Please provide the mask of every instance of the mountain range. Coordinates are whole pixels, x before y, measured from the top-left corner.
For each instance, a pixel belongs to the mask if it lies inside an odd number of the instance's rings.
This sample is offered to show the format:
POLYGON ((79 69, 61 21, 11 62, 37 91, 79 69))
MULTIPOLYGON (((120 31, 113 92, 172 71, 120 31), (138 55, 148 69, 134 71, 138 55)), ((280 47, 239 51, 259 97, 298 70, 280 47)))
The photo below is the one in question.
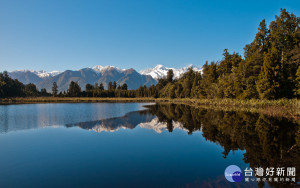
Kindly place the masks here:
POLYGON ((162 65, 158 65, 153 68, 148 69, 138 72, 132 68, 128 69, 121 69, 117 67, 111 66, 102 66, 98 65, 91 68, 84 68, 76 71, 72 70, 67 70, 62 72, 58 71, 46 72, 47 71, 24 70, 19 70, 8 72, 9 76, 20 81, 25 84, 32 83, 36 85, 38 89, 46 88, 48 92, 52 90, 53 81, 57 83, 59 91, 67 91, 68 88, 71 81, 79 82, 78 83, 84 91, 86 83, 87 84, 103 83, 104 87, 107 88, 109 82, 114 82, 115 80, 119 86, 125 83, 128 85, 128 89, 136 89, 141 86, 145 85, 149 87, 156 84, 158 79, 166 76, 169 69, 172 69, 174 73, 174 77, 177 78, 188 70, 189 67, 196 71, 201 71, 201 69, 195 66, 191 65, 180 69, 170 68, 165 67, 162 65))

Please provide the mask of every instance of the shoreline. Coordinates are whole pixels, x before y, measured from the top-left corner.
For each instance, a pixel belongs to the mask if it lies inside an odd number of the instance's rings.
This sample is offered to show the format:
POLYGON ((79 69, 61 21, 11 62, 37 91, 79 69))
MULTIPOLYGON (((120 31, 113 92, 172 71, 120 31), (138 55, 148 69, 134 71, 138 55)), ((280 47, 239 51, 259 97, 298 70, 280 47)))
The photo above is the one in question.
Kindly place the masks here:
POLYGON ((300 120, 300 100, 296 99, 265 100, 253 99, 248 100, 226 99, 181 99, 159 98, 104 98, 82 97, 31 97, 29 98, 8 98, 0 99, 0 105, 21 104, 29 104, 52 103, 113 103, 120 103, 149 102, 153 102, 163 104, 182 104, 209 109, 221 110, 230 111, 247 111, 255 113, 262 113, 267 114, 273 116, 279 116, 288 117, 293 119, 300 120))
POLYGON ((19 104, 30 104, 49 103, 94 103, 113 102, 155 102, 155 98, 108 98, 88 97, 25 97, 23 98, 19 97, 17 98, 8 98, 0 99, 0 105, 19 104))

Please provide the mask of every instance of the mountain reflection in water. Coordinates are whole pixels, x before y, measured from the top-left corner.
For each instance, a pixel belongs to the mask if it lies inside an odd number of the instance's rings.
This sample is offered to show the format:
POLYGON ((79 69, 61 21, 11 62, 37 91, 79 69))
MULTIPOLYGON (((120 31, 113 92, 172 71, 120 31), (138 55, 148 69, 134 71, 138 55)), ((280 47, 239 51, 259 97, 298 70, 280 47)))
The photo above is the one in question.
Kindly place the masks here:
MULTIPOLYGON (((76 127, 97 132, 113 132, 122 129, 128 129, 128 131, 136 128, 151 129, 158 133, 165 131, 171 132, 175 129, 179 129, 184 131, 189 135, 200 131, 205 139, 211 142, 221 146, 223 150, 219 154, 226 158, 230 152, 243 151, 243 161, 248 164, 252 168, 261 167, 265 169, 268 167, 286 167, 296 167, 296 182, 269 182, 267 177, 267 181, 258 183, 259 188, 265 186, 280 187, 295 187, 300 178, 298 171, 300 170, 300 127, 298 123, 292 120, 282 117, 273 117, 262 114, 237 111, 218 111, 206 109, 196 108, 186 105, 164 104, 157 104, 155 105, 148 105, 145 110, 129 112, 123 116, 89 121, 66 123, 62 125, 66 127, 76 127)), ((1 119, 0 132, 9 132, 19 130, 38 128, 40 123, 37 119, 27 120, 23 126, 18 123, 5 123, 8 122, 16 122, 17 121, 1 119), (39 123, 32 123, 37 121, 39 123)), ((207 180, 204 182, 198 182, 188 183, 185 187, 199 187, 199 184, 209 187, 219 187, 233 185, 225 181, 223 175, 216 180, 207 180)), ((50 121, 44 121, 43 127, 52 126, 50 121)), ((243 187, 244 183, 238 186, 243 187)))
MULTIPOLYGON (((282 117, 272 117, 261 114, 236 111, 232 111, 226 112, 195 108, 187 105, 180 105, 170 104, 168 105, 155 105, 149 106, 151 113, 156 115, 160 122, 165 122, 170 132, 173 130, 173 122, 180 122, 183 128, 188 129, 188 134, 192 134, 195 131, 201 130, 205 139, 221 145, 224 150, 222 153, 224 158, 226 158, 230 151, 241 150, 245 150, 243 161, 249 163, 251 168, 262 167, 265 169, 268 167, 286 167, 295 167, 300 170, 300 126, 295 122, 282 117)), ((288 182, 282 183, 272 182, 268 182, 269 186, 280 187, 294 187, 298 183, 292 183, 288 182)), ((299 182, 300 173, 296 172, 296 182, 299 182)), ((262 187, 265 183, 261 182, 257 184, 262 187)), ((207 185, 216 186, 214 183, 207 185)))
MULTIPOLYGON (((77 126, 82 128, 99 132, 104 131, 114 131, 122 128, 133 129, 138 125, 142 128, 152 129, 159 133, 165 130, 172 132, 174 128, 178 128, 186 130, 189 135, 196 131, 201 131, 205 139, 221 145, 224 150, 222 154, 225 159, 230 151, 245 150, 243 162, 249 163, 251 168, 262 167, 265 169, 268 167, 295 167, 300 170, 300 135, 299 133, 300 127, 297 123, 285 118, 272 117, 261 114, 237 111, 217 111, 190 107, 186 105, 164 104, 148 105, 146 110, 135 112, 131 112, 122 117, 106 119, 97 121, 83 122, 74 124, 66 125, 68 127, 73 126, 77 126)), ((268 182, 268 185, 275 186, 293 187, 297 183, 284 183, 268 182)), ((297 173, 296 182, 299 181, 299 173, 297 173)), ((263 181, 258 186, 264 186, 263 181)))
POLYGON ((117 131, 121 129, 133 129, 137 127, 138 126, 141 128, 149 129, 153 129, 156 133, 161 133, 166 130, 170 131, 170 127, 172 127, 172 131, 174 128, 181 129, 185 129, 180 122, 175 122, 172 120, 164 121, 157 118, 156 114, 150 109, 145 110, 130 112, 125 115, 121 117, 117 117, 99 120, 82 122, 71 124, 67 124, 64 126, 69 127, 79 127, 83 129, 90 130, 92 130, 96 132, 113 132, 117 131))
POLYGON ((144 111, 140 111, 130 112, 125 115, 126 116, 111 118, 101 120, 93 121, 81 122, 73 124, 67 124, 66 127, 72 127, 76 126, 84 129, 96 131, 94 132, 101 132, 103 131, 108 132, 112 132, 116 131, 120 129, 133 129, 139 124, 145 122, 149 122, 155 118, 154 114, 149 113, 149 110, 142 110, 144 111))

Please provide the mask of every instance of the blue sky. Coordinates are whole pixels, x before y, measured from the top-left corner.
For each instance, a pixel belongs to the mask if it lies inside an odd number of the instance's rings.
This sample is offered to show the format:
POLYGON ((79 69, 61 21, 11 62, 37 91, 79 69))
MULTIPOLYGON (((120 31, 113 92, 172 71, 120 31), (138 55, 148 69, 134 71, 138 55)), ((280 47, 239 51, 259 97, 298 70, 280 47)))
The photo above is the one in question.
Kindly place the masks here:
POLYGON ((222 59, 222 53, 225 48, 243 54, 243 47, 252 41, 256 33, 259 22, 265 18, 268 23, 273 20, 275 15, 279 15, 281 7, 299 16, 300 10, 300 1, 292 0, 278 1, 274 0, 270 1, 228 1, 160 0, 81 0, 0 0, 0 71, 6 70, 10 71, 18 69, 30 69, 51 71, 68 69, 75 70, 96 65, 111 65, 123 68, 134 68, 138 70, 153 67, 157 64, 178 68, 192 64, 199 66, 203 65, 206 61, 217 61, 222 59))

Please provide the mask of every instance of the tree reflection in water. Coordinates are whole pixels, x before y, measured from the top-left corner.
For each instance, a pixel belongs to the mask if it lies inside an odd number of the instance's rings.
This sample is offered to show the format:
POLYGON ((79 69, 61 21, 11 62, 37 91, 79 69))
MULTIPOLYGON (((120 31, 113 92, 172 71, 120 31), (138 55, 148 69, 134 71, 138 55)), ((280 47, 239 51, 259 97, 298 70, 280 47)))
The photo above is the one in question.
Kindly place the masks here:
MULTIPOLYGON (((249 164, 251 168, 262 167, 265 169, 268 167, 275 167, 275 174, 276 172, 276 167, 290 167, 296 167, 296 178, 296 182, 299 181, 299 174, 297 170, 300 170, 300 125, 294 121, 284 118, 272 117, 260 114, 238 111, 217 111, 192 107, 187 105, 163 104, 158 104, 156 105, 147 106, 152 114, 157 116, 160 122, 168 123, 167 124, 168 129, 171 133, 173 129, 172 121, 180 122, 184 128, 188 130, 188 134, 191 134, 195 131, 202 131, 203 135, 206 139, 219 144, 225 149, 222 153, 224 158, 226 158, 230 151, 241 150, 245 150, 243 161, 249 164)), ((268 182, 269 185, 273 187, 295 187, 297 183, 290 183, 286 182, 282 183, 272 182, 268 182)), ((259 183, 259 187, 263 187, 264 183, 259 183)), ((269 177, 264 177, 268 180, 269 177)))

